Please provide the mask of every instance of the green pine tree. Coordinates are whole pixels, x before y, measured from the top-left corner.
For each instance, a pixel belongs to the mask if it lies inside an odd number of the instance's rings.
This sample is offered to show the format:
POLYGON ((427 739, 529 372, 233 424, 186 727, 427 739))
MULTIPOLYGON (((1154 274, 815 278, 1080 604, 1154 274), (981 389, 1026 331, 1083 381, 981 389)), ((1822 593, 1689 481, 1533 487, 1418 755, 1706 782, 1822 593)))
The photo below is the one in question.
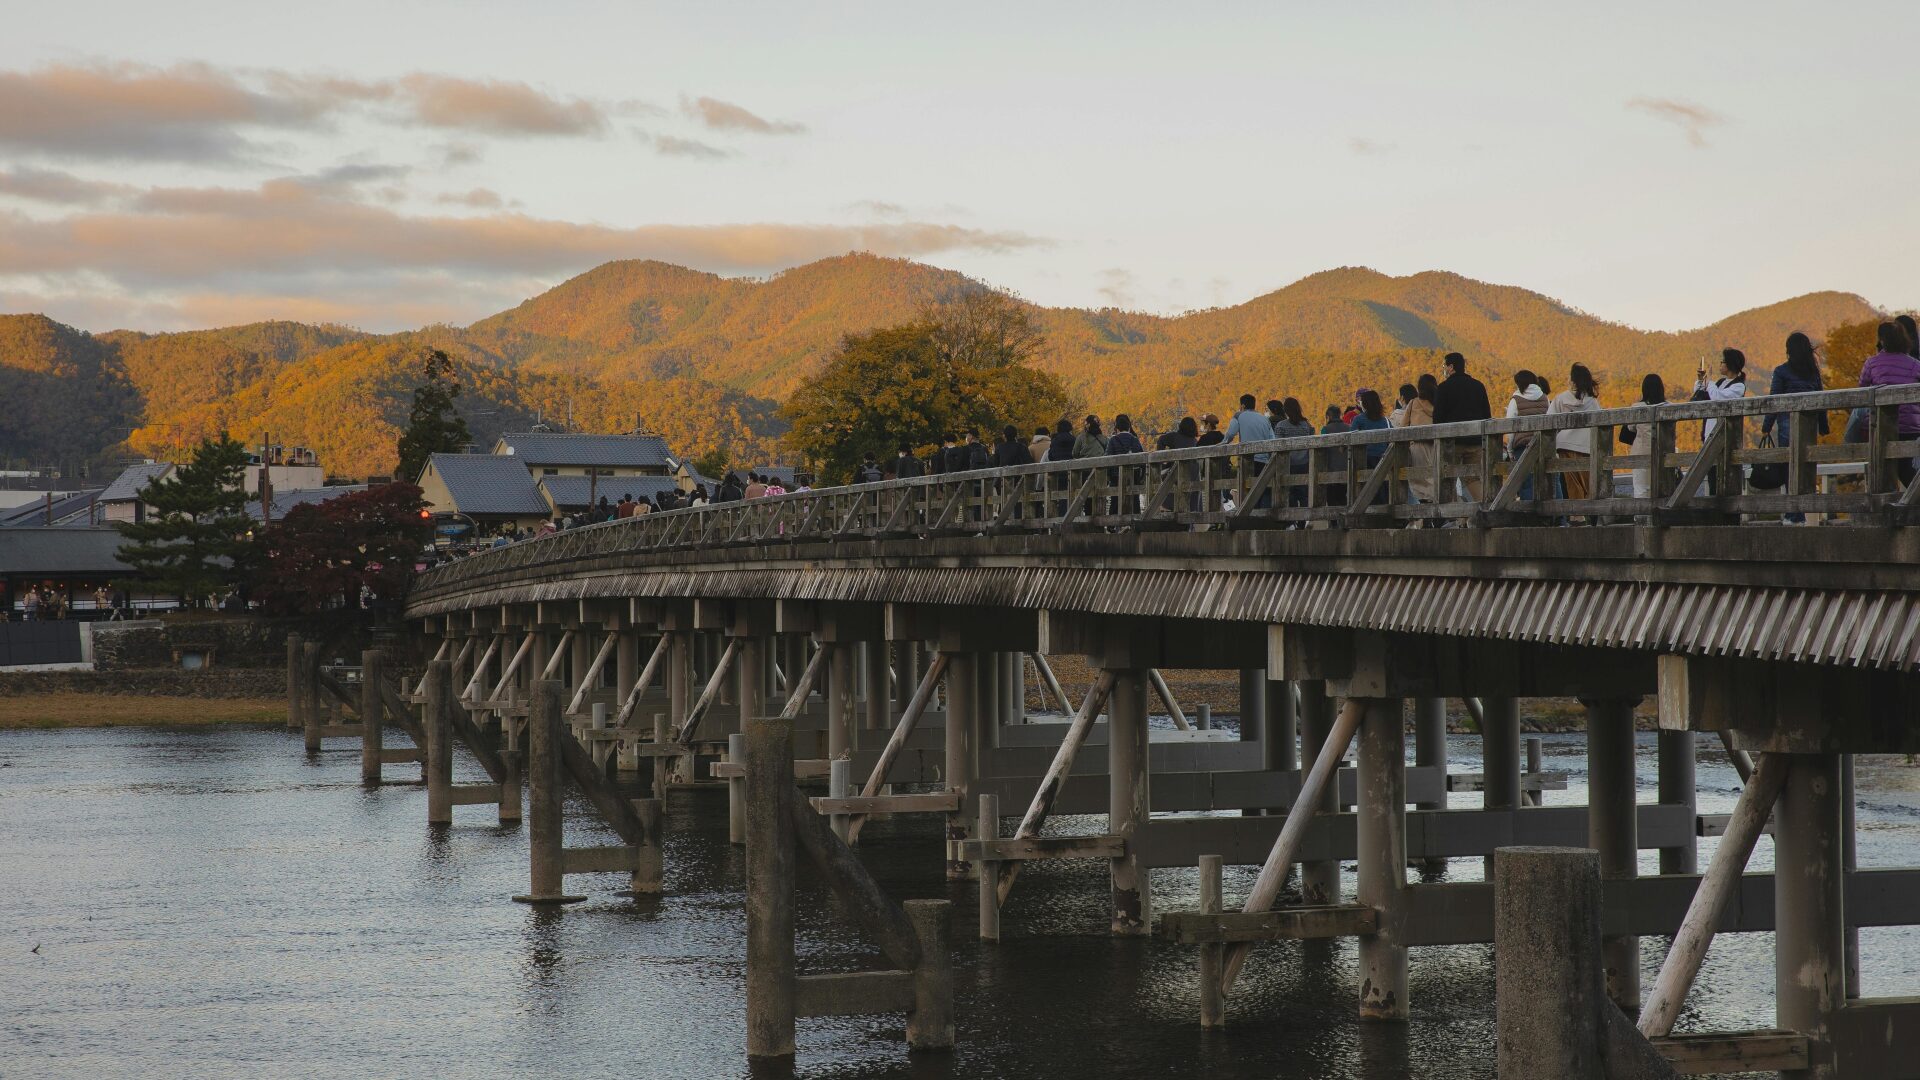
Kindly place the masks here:
POLYGON ((165 479, 147 485, 140 498, 150 509, 143 522, 118 524, 123 541, 118 558, 134 570, 132 585, 178 594, 192 607, 234 586, 246 561, 254 523, 244 510, 248 499, 241 486, 248 456, 242 444, 223 434, 217 439, 206 439, 195 450, 191 460, 165 479))
POLYGON ((424 356, 425 380, 416 388, 408 423, 397 444, 399 458, 396 479, 408 483, 415 483, 433 453, 460 453, 471 443, 472 437, 464 419, 453 411, 453 402, 461 390, 454 378, 454 363, 444 350, 430 349, 424 356))

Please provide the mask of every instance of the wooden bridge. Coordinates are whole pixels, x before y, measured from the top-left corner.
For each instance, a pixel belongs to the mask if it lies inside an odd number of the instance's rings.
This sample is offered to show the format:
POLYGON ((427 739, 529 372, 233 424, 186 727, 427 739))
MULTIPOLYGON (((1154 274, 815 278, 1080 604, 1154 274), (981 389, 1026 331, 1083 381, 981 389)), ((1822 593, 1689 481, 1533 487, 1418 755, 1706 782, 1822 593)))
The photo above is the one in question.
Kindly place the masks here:
MULTIPOLYGON (((1913 387, 1628 409, 1149 453, 869 484, 654 514, 523 542, 437 567, 419 579, 406 611, 430 675, 372 709, 425 707, 428 779, 446 764, 450 731, 491 762, 501 816, 519 815, 519 776, 546 679, 583 784, 729 789, 737 840, 777 835, 748 778, 785 765, 767 719, 794 741, 793 776, 828 789, 791 812, 824 815, 833 835, 808 849, 828 860, 876 813, 941 816, 950 877, 979 879, 979 933, 993 940, 1026 861, 1094 858, 1109 864, 1112 933, 1161 933, 1202 951, 1201 1023, 1226 1023, 1230 990, 1254 942, 1307 937, 1359 939, 1358 1012, 1372 1022, 1407 1018, 1409 948, 1496 939, 1493 882, 1410 882, 1409 862, 1435 867, 1522 844, 1596 849, 1606 994, 1683 1073, 1777 1069, 1790 1076, 1905 1077, 1920 1057, 1920 998, 1860 999, 1856 928, 1920 922, 1920 870, 1854 868, 1850 755, 1920 751, 1920 481, 1909 479, 1920 442, 1898 431, 1898 406, 1920 400, 1913 387), (1778 1030, 1673 1038, 1672 1025, 1715 932, 1776 932, 1778 1030), (1541 805, 1555 778, 1522 767, 1521 700, 1577 697, 1587 713, 1590 804, 1541 805), (1183 713, 1161 671, 1237 668, 1242 695, 1237 731, 1209 728, 1183 713), (1700 732, 1718 736, 1748 776, 1735 814, 1705 822, 1695 809, 1694 752, 1700 732), (1479 723, 1486 767, 1478 778, 1448 773, 1446 699, 1461 699, 1479 723), (1634 711, 1648 697, 1658 701, 1658 799, 1636 803, 1634 711), (1201 910, 1159 912, 1146 871, 1194 866, 1201 875, 1201 910), (1866 443, 1818 444, 1820 413, 1868 410, 1866 443), (1674 938, 1658 984, 1640 987, 1641 937, 1674 938), (1221 896, 1222 863, 1262 866, 1250 896, 1221 896), (1780 875, 1742 874, 1770 818, 1780 875), (1789 445, 1751 448, 1748 436, 1766 413, 1785 414, 1789 445), (1105 833, 1067 837, 1045 827, 1063 814, 1105 814, 1105 833), (1083 656, 1096 676, 1069 695, 1048 658, 1083 656), (1554 457, 1555 433, 1590 429, 1592 456, 1554 457), (1697 866, 1697 836, 1723 832, 1709 869, 1697 866), (1447 810, 1447 791, 1478 789, 1480 809, 1447 810), (1026 708, 1030 682, 1059 710, 1040 716, 1026 708), (1558 498, 1557 479, 1578 476, 1587 497, 1558 498), (1356 888, 1343 891, 1338 861, 1358 861, 1356 888), (1640 875, 1640 852, 1658 851, 1659 875, 1640 875), (1821 484, 1821 469, 1854 472, 1851 483, 1821 484), (1148 727, 1152 699, 1176 727, 1148 727)), ((748 1049, 791 1053, 791 999, 784 1036, 748 1049)), ((454 798, 442 791, 431 820, 448 821, 454 798)), ((563 896, 550 858, 546 898, 563 896)))

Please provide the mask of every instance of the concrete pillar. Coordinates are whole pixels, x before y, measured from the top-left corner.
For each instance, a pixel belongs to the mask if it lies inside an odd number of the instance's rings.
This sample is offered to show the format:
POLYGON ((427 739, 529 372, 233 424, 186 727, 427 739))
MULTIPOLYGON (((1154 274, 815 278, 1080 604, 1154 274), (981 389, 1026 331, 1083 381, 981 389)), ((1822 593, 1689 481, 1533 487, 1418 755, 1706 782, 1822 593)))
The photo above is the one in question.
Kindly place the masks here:
POLYGON ((429 662, 423 712, 423 726, 427 741, 425 749, 427 790, 428 797, 427 820, 430 826, 451 824, 451 769, 452 747, 451 721, 452 695, 450 661, 438 660, 429 662))
POLYGON ((1845 846, 1842 836, 1842 771, 1838 754, 1792 755, 1783 791, 1775 809, 1776 1010, 1778 1028, 1805 1033, 1809 1039, 1809 1069, 1782 1073, 1782 1077, 1828 1080, 1838 1076, 1829 1031, 1834 1014, 1844 1005, 1845 934, 1843 897, 1845 846))
MULTIPOLYGON (((984 860, 979 875, 978 902, 978 931, 980 940, 998 942, 1001 936, 1001 906, 999 900, 1000 860, 984 860)), ((997 795, 983 792, 979 797, 976 833, 978 839, 997 839, 1001 833, 997 795)))
MULTIPOLYGON (((1130 837, 1147 825, 1150 807, 1147 708, 1148 678, 1144 668, 1118 669, 1108 705, 1109 727, 1108 735, 1110 796, 1108 834, 1130 837)), ((1145 935, 1150 931, 1151 905, 1148 872, 1130 848, 1128 854, 1110 861, 1113 934, 1129 936, 1145 935)))
POLYGON ((760 635, 750 634, 737 637, 738 647, 734 660, 736 678, 732 680, 737 686, 740 726, 744 730, 745 719, 769 716, 765 691, 765 677, 768 666, 769 638, 760 635))
POLYGON ((889 731, 892 725, 892 696, 889 669, 889 642, 882 639, 863 644, 865 655, 865 706, 863 727, 870 731, 889 731))
MULTIPOLYGON (((1412 700, 1413 727, 1415 742, 1415 764, 1424 767, 1438 767, 1444 775, 1448 761, 1446 714, 1446 698, 1424 697, 1412 700)), ((1421 869, 1426 873, 1435 874, 1445 872, 1447 861, 1444 857, 1422 859, 1421 869)), ((1416 804, 1420 810, 1446 810, 1447 802, 1443 789, 1441 797, 1436 800, 1425 800, 1416 804)))
POLYGON ((950 946, 950 901, 920 899, 905 901, 903 907, 913 927, 920 951, 920 963, 913 971, 914 1002, 906 1018, 907 1042, 910 1050, 951 1050, 956 1040, 954 1019, 950 946))
POLYGON ((827 756, 831 759, 850 757, 854 740, 855 708, 854 647, 850 644, 836 641, 822 646, 831 650, 828 663, 829 683, 827 730, 827 756))
POLYGON ((563 737, 561 713, 565 703, 567 683, 560 680, 538 680, 534 683, 528 727, 527 776, 530 790, 527 823, 530 858, 530 887, 527 893, 512 897, 517 902, 533 904, 560 904, 584 901, 585 897, 564 892, 564 835, 559 738, 563 737))
MULTIPOLYGON (((1304 680, 1300 682, 1301 698, 1299 717, 1303 757, 1310 762, 1317 758, 1331 731, 1334 719, 1334 708, 1323 680, 1304 680)), ((1339 903, 1342 894, 1340 864, 1336 859, 1303 863, 1301 867, 1301 886, 1307 903, 1339 903)), ((1326 785, 1315 811, 1330 812, 1337 810, 1337 782, 1326 785)))
POLYGON ((561 681, 568 698, 580 687, 597 651, 597 643, 592 628, 583 626, 575 631, 569 642, 569 654, 561 681))
POLYGON ((1261 732, 1263 747, 1263 767, 1269 771, 1298 771, 1300 767, 1298 747, 1298 723, 1291 682, 1284 680, 1274 680, 1266 683, 1265 724, 1261 732))
POLYGON ((383 745, 383 728, 384 706, 380 690, 383 677, 382 655, 379 650, 369 649, 362 652, 360 709, 362 730, 362 748, 361 771, 363 785, 378 786, 382 778, 381 752, 383 745))
POLYGON ((1004 652, 981 653, 976 670, 980 695, 979 700, 983 715, 982 733, 987 737, 979 744, 983 747, 997 745, 998 730, 1007 721, 1004 712, 1005 698, 1002 689, 1004 673, 1004 652))
MULTIPOLYGON (((966 808, 972 801, 972 789, 975 777, 974 736, 980 710, 977 701, 976 653, 957 652, 950 654, 945 676, 948 693, 948 708, 946 718, 944 767, 947 790, 958 794, 958 809, 947 815, 947 837, 950 843, 969 839, 970 825, 966 808)), ((949 848, 946 877, 955 880, 967 878, 973 865, 949 848)))
MULTIPOLYGON (((1588 845, 1599 852, 1601 877, 1604 881, 1637 877, 1638 848, 1633 713, 1637 697, 1584 700, 1587 721, 1589 786, 1588 845)), ((1603 938, 1602 951, 1607 995, 1630 1016, 1639 1014, 1640 949, 1637 937, 1612 936, 1603 938)))
MULTIPOLYGON (((639 673, 642 644, 640 633, 630 628, 618 630, 619 642, 615 647, 614 664, 614 699, 610 712, 616 715, 630 695, 639 673)), ((630 740, 623 739, 615 744, 614 756, 616 769, 630 771, 639 770, 641 762, 635 751, 637 745, 630 740)), ((630 728, 639 726, 642 718, 637 710, 630 716, 628 724, 630 728)))
POLYGON ((1365 703, 1358 748, 1357 901, 1381 912, 1382 931, 1359 938, 1360 1016, 1362 1020, 1403 1021, 1408 1018, 1408 983, 1407 948, 1395 941, 1394 930, 1406 899, 1405 786, 1404 708, 1401 699, 1370 699, 1365 703))
POLYGON ((1600 928, 1599 861, 1595 852, 1580 849, 1512 847, 1499 849, 1494 857, 1497 1076, 1502 1080, 1602 1080, 1603 977, 1597 944, 1600 928))
MULTIPOLYGON (((1660 804, 1683 804, 1692 809, 1697 806, 1696 759, 1695 734, 1691 731, 1660 730, 1657 736, 1657 797, 1660 804)), ((1698 873, 1697 837, 1689 830, 1684 845, 1659 849, 1659 871, 1662 875, 1698 873)))
POLYGON ((1003 690, 1006 695, 1005 722, 1011 724, 1023 724, 1027 722, 1026 699, 1026 655, 1022 652, 1015 651, 1004 654, 1007 674, 1003 680, 1003 690))
MULTIPOLYGON (((737 775, 728 777, 728 835, 730 843, 738 845, 746 843, 746 777, 737 775)), ((728 762, 738 767, 744 767, 746 762, 746 736, 740 732, 728 735, 728 762)))
POLYGON ((747 767, 746 875, 747 957, 747 1050, 749 1057, 791 1057, 794 1052, 795 1021, 794 848, 786 786, 793 784, 793 754, 790 724, 755 714, 746 719, 747 767))
POLYGON ((1266 672, 1264 668, 1247 668, 1239 671, 1239 699, 1240 707, 1239 726, 1240 740, 1246 741, 1259 739, 1265 727, 1266 699, 1266 672))
MULTIPOLYGON (((672 631, 673 643, 670 647, 667 681, 669 702, 666 725, 669 731, 683 722, 692 703, 690 688, 693 676, 692 664, 695 647, 690 632, 672 631)), ((663 764, 667 759, 657 759, 656 775, 664 778, 672 770, 663 764)), ((657 797, 665 797, 664 784, 655 793, 657 797)), ((656 732, 656 747, 665 744, 656 732)), ((679 758, 683 763, 689 759, 679 758)))
MULTIPOLYGON (((1516 698, 1481 698, 1483 717, 1482 731, 1483 755, 1483 808, 1509 810, 1523 806, 1521 795, 1521 745, 1519 703, 1516 698)), ((1493 870, 1493 856, 1487 856, 1484 861, 1488 874, 1493 870)))

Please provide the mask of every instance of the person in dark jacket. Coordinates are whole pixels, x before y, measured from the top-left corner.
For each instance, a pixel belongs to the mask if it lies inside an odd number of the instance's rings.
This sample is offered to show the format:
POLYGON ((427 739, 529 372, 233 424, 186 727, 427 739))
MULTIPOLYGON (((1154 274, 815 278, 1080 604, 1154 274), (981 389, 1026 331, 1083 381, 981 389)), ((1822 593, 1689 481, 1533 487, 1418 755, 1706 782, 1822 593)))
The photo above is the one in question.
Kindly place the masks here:
MULTIPOLYGON (((1786 339, 1786 361, 1774 369, 1768 395, 1818 392, 1825 388, 1812 343, 1805 333, 1795 332, 1786 339)), ((1766 415, 1762 424, 1762 436, 1771 435, 1778 446, 1790 446, 1792 425, 1786 412, 1766 415)), ((1823 411, 1815 413, 1816 435, 1823 436, 1829 433, 1828 415, 1823 411)), ((1786 512, 1781 519, 1787 523, 1804 524, 1806 515, 1800 512, 1786 512)))
POLYGON ((917 477, 924 475, 924 470, 920 461, 913 455, 911 446, 904 443, 898 447, 898 456, 893 462, 891 467, 895 478, 902 479, 917 477))
POLYGON ((1076 437, 1070 421, 1063 418, 1056 425, 1045 460, 1052 462, 1072 460, 1074 443, 1076 437))
MULTIPOLYGON (((1318 433, 1325 435, 1345 433, 1353 429, 1345 419, 1341 406, 1328 405, 1324 414, 1324 422, 1318 433)), ((1347 450, 1337 447, 1326 451, 1322 466, 1323 475, 1328 474, 1344 476, 1347 462, 1347 450)), ((1347 501, 1346 486, 1344 482, 1324 485, 1324 504, 1334 506, 1344 505, 1347 501)))
MULTIPOLYGON (((1180 450, 1198 446, 1199 424, 1193 416, 1182 417, 1174 430, 1161 434, 1156 441, 1156 450, 1180 450)), ((1184 466, 1183 483, 1196 483, 1203 475, 1205 463, 1193 462, 1184 466)), ((1188 495, 1188 511, 1197 512, 1200 508, 1200 493, 1196 491, 1188 495)))
POLYGON ((1032 460, 1026 441, 1021 438, 1016 427, 1010 424, 1004 427, 1001 438, 994 446, 992 465, 997 468, 1001 468, 1031 464, 1032 460))
MULTIPOLYGON (((1434 399, 1434 424, 1491 420, 1490 402, 1484 384, 1467 373, 1465 357, 1457 351, 1445 355, 1444 365, 1448 374, 1437 386, 1434 399)), ((1450 458, 1455 464, 1479 465, 1481 452, 1477 440, 1459 440, 1448 448, 1450 458)), ((1483 498, 1480 480, 1475 476, 1458 481, 1470 500, 1478 502, 1483 498)), ((1448 494, 1444 492, 1436 492, 1436 498, 1444 500, 1448 494)))
POLYGON ((745 486, 737 473, 729 472, 723 480, 718 490, 715 494, 713 501, 717 503, 740 501, 744 495, 745 486))

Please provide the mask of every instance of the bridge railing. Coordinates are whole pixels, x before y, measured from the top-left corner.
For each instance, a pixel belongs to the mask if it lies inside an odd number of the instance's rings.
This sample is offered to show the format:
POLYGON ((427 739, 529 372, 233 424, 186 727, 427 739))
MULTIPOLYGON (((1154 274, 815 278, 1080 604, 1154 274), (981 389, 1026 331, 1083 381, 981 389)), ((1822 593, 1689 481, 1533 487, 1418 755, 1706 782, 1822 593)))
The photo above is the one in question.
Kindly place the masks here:
POLYGON ((1901 405, 1920 409, 1920 385, 1649 406, 1336 434, 1072 460, 821 489, 644 515, 571 530, 485 552, 430 571, 422 587, 534 564, 619 553, 778 542, 1087 529, 1282 528, 1321 522, 1344 528, 1455 524, 1474 527, 1638 521, 1656 524, 1725 523, 1790 514, 1844 515, 1853 522, 1887 523, 1920 508, 1920 482, 1913 478, 1920 423, 1900 431, 1901 405), (1822 415, 1837 435, 1859 408, 1867 411, 1865 442, 1818 442, 1822 415), (1818 469, 1836 464, 1858 467, 1858 490, 1822 490, 1818 469), (1571 457, 1568 443, 1586 445, 1591 452, 1571 457), (1758 430, 1776 415, 1766 438, 1758 430))

